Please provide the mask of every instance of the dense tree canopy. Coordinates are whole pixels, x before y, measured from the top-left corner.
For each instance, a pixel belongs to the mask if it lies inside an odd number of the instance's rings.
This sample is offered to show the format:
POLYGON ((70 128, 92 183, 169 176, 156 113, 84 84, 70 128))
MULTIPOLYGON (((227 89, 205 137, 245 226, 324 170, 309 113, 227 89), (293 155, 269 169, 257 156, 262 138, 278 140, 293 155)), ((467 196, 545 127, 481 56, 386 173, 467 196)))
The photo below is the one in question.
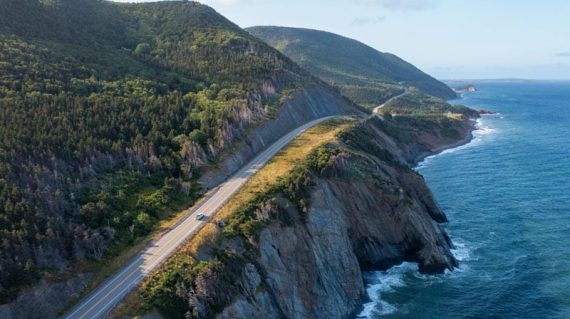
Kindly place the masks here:
POLYGON ((22 285, 34 282, 45 271, 66 271, 76 260, 101 258, 112 245, 119 246, 147 233, 165 212, 192 198, 197 164, 212 160, 250 125, 266 118, 269 107, 279 101, 280 92, 288 91, 311 79, 287 58, 242 30, 209 8, 194 2, 175 2, 144 4, 119 4, 94 0, 0 0, 0 169, 0 300, 8 298, 22 285), (261 87, 268 85, 275 89, 268 92, 261 87))

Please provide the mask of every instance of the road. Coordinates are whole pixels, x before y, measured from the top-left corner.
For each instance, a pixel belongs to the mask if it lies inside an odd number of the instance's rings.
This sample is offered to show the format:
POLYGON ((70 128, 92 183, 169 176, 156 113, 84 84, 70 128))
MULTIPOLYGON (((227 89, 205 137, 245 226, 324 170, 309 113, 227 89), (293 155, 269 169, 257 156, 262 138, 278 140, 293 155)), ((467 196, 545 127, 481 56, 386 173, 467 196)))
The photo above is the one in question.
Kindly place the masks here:
POLYGON ((393 97, 388 100, 381 105, 373 109, 373 114, 375 114, 379 115, 379 112, 382 107, 383 109, 383 107, 396 99, 400 98, 408 94, 409 93, 409 89, 408 87, 404 87, 405 91, 399 95, 393 97))
POLYGON ((107 314, 130 292, 140 284, 150 273, 156 269, 186 241, 194 235, 206 222, 197 220, 195 215, 202 214, 209 218, 216 213, 244 184, 251 177, 282 149, 296 137, 306 130, 322 122, 337 117, 331 116, 315 120, 297 128, 281 138, 257 156, 216 189, 195 208, 189 210, 187 215, 174 227, 148 246, 131 262, 103 283, 66 314, 63 318, 72 319, 87 318, 91 319, 100 318, 107 314))

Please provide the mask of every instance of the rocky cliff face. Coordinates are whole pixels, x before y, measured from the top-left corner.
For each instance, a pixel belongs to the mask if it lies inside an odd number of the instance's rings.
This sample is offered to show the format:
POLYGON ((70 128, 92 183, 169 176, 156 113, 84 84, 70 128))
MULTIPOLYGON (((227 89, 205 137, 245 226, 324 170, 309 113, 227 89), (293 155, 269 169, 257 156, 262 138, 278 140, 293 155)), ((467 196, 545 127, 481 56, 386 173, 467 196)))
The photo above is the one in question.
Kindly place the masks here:
MULTIPOLYGON (((314 182, 310 197, 310 208, 307 212, 305 222, 296 223, 295 227, 285 227, 273 223, 262 231, 257 244, 259 255, 257 267, 249 263, 244 269, 239 284, 246 289, 220 314, 219 318, 249 318, 253 317, 274 318, 348 318, 357 311, 364 293, 362 270, 385 269, 405 261, 417 262, 422 273, 439 273, 456 266, 457 262, 450 252, 452 244, 441 225, 446 219, 444 213, 439 209, 421 176, 400 164, 387 162, 371 152, 380 144, 370 139, 370 148, 345 150, 332 158, 331 163, 314 182)), ((362 128, 381 140, 374 132, 376 128, 370 124, 365 124, 362 128)), ((297 219, 302 214, 288 205, 288 212, 297 219)))
POLYGON ((185 288, 177 295, 187 306, 187 316, 198 318, 215 316, 222 318, 350 318, 359 310, 365 291, 362 270, 385 269, 405 261, 418 262, 420 272, 432 274, 455 268, 458 264, 450 251, 452 244, 441 224, 446 222, 446 217, 434 200, 422 177, 408 167, 387 145, 396 145, 375 120, 368 120, 341 134, 336 142, 326 146, 328 157, 325 162, 313 167, 310 174, 293 182, 288 188, 300 193, 299 189, 306 187, 308 198, 300 200, 287 191, 275 193, 261 202, 249 217, 258 224, 256 235, 219 238, 214 246, 204 249, 213 252, 225 251, 228 257, 221 258, 203 255, 204 260, 215 259, 215 267, 196 276, 191 283, 177 282, 176 286, 185 288))
POLYGON ((377 142, 387 149, 401 162, 411 167, 415 166, 426 157, 432 155, 436 154, 446 149, 456 147, 469 142, 472 138, 472 131, 476 129, 476 118, 479 116, 475 111, 472 116, 461 119, 452 120, 443 124, 435 122, 427 122, 430 125, 422 125, 426 122, 413 123, 415 122, 387 120, 383 121, 377 118, 370 120, 375 123, 369 127, 381 138, 377 142))

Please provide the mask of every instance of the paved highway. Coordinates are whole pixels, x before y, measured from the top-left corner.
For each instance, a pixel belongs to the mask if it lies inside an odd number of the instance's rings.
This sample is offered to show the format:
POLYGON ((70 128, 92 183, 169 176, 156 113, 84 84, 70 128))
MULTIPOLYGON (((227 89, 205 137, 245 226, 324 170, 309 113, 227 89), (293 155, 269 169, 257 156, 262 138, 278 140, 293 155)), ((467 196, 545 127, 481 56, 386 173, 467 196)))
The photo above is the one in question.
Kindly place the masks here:
POLYGON ((204 214, 208 219, 217 212, 228 199, 239 190, 239 188, 274 156, 297 136, 306 130, 324 121, 335 118, 331 116, 312 121, 288 133, 257 156, 250 162, 217 188, 195 208, 189 210, 186 216, 174 227, 148 246, 132 261, 98 287, 63 317, 69 319, 87 318, 92 319, 103 317, 111 311, 126 295, 140 284, 146 276, 156 269, 186 241, 194 235, 206 222, 195 219, 197 214, 204 214))
POLYGON ((405 87, 405 91, 401 94, 393 97, 388 100, 381 105, 373 109, 373 113, 378 115, 381 117, 379 114, 380 109, 383 108, 383 107, 396 99, 397 99, 406 95, 409 93, 409 88, 407 87, 405 87))

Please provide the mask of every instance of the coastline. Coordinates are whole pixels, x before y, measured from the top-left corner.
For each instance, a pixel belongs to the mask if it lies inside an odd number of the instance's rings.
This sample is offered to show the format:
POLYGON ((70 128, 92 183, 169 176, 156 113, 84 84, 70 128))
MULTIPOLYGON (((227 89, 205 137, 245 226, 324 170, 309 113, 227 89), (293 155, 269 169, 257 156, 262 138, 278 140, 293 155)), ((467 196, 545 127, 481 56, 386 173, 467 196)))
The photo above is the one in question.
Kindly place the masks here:
MULTIPOLYGON (((377 304, 382 304, 382 310, 379 315, 388 315, 395 312, 396 308, 391 304, 383 300, 379 294, 381 292, 386 292, 393 291, 394 288, 405 286, 403 280, 403 273, 407 270, 416 268, 415 264, 405 262, 401 264, 394 266, 383 272, 373 271, 367 273, 366 292, 366 296, 363 300, 362 306, 355 317, 357 319, 372 319, 377 304)), ((469 123, 463 137, 454 143, 439 146, 429 151, 424 152, 417 157, 412 166, 412 170, 417 170, 428 158, 439 155, 445 151, 457 148, 472 143, 475 137, 474 132, 480 129, 479 127, 481 116, 480 117, 468 119, 469 123)))
MULTIPOLYGON (((497 113, 481 116, 470 143, 425 159, 416 170, 424 176, 435 197, 448 214, 450 221, 446 228, 457 249, 452 252, 461 263, 461 267, 437 279, 417 275, 415 269, 402 269, 401 273, 384 271, 370 274, 368 284, 380 282, 377 308, 371 318, 409 318, 422 319, 444 317, 450 313, 474 317, 510 317, 513 313, 524 314, 533 318, 570 318, 570 309, 564 299, 569 280, 567 263, 562 262, 568 254, 566 233, 568 224, 569 196, 564 185, 568 184, 567 172, 570 158, 567 142, 570 104, 568 84, 510 85, 492 83, 480 95, 457 103, 469 106, 486 105, 497 113), (536 286, 549 288, 537 291, 536 286), (389 303, 385 308, 381 301, 389 303), (393 313, 382 315, 392 309, 393 313)), ((465 136, 466 122, 456 136, 456 140, 465 136)))
POLYGON ((427 151, 419 155, 412 165, 414 169, 418 168, 427 158, 438 155, 447 150, 454 149, 468 144, 472 142, 474 138, 474 132, 479 130, 479 123, 480 118, 469 118, 469 127, 466 131, 464 136, 459 140, 454 143, 439 146, 429 151, 427 151))

